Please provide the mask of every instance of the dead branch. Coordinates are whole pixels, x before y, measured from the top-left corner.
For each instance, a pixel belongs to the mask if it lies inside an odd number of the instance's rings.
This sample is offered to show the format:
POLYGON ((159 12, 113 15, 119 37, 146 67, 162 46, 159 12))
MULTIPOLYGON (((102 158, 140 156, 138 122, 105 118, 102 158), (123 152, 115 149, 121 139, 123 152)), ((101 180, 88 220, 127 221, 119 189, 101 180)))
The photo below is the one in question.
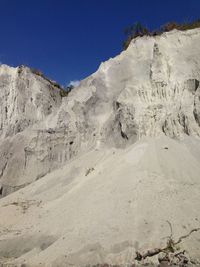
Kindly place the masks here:
POLYGON ((173 243, 176 245, 182 242, 182 240, 187 238, 188 237, 194 232, 196 232, 200 230, 200 228, 194 228, 196 229, 192 229, 189 233, 185 235, 180 237, 177 242, 173 243))
POLYGON ((173 236, 173 232, 171 223, 167 220, 166 222, 169 224, 170 230, 170 234, 169 238, 171 238, 171 240, 173 236))
MULTIPOLYGON (((136 256, 135 260, 140 261, 147 258, 147 257, 151 257, 156 255, 160 253, 161 252, 167 253, 168 254, 170 252, 174 253, 177 249, 176 250, 175 245, 179 244, 184 239, 185 239, 191 235, 192 233, 200 230, 200 228, 196 228, 191 230, 188 234, 185 235, 180 237, 177 242, 174 242, 173 237, 172 239, 173 235, 172 226, 170 222, 168 221, 167 221, 170 227, 171 233, 167 242, 167 245, 163 248, 157 248, 149 250, 146 252, 142 254, 140 252, 136 251, 136 256)), ((177 253, 173 256, 179 258, 182 254, 183 256, 185 251, 183 251, 178 253, 177 253)))

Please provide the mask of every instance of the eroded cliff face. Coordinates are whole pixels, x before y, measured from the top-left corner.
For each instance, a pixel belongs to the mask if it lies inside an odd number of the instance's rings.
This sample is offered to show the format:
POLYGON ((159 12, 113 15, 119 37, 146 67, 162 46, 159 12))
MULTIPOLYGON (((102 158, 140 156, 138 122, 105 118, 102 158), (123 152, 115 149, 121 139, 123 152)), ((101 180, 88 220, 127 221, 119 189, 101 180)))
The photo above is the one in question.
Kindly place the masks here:
MULTIPOLYGON (((20 188, 36 179, 45 172, 47 168, 44 163, 42 168, 38 162, 42 164, 43 157, 41 156, 40 161, 36 160, 40 157, 40 152, 42 149, 42 143, 48 141, 48 135, 44 141, 40 131, 36 126, 39 122, 43 122, 47 116, 56 111, 61 104, 61 90, 53 85, 42 77, 33 73, 29 68, 23 66, 15 68, 9 67, 5 65, 0 65, 0 109, 0 161, 1 171, 0 175, 1 195, 5 195, 15 190, 20 188), (34 162, 31 166, 32 154, 34 155, 34 162), (26 164, 30 163, 30 167, 31 168, 26 164)), ((47 142, 50 143, 45 147, 49 147, 51 142, 47 142)))
POLYGON ((157 37, 144 37, 133 40, 128 49, 115 58, 109 60, 101 65, 97 72, 86 79, 66 97, 61 100, 59 89, 41 77, 32 73, 29 69, 24 67, 12 68, 4 65, 0 67, 0 91, 1 111, 0 115, 1 155, 0 165, 1 169, 1 183, 4 189, 3 196, 41 177, 57 168, 78 154, 92 148, 105 146, 112 147, 126 147, 144 137, 153 137, 163 135, 180 139, 186 135, 193 136, 200 136, 200 49, 200 30, 196 29, 186 32, 173 31, 157 37))
MULTIPOLYGON (((199 42, 199 30, 183 33, 172 32, 156 38, 140 38, 133 40, 129 48, 119 56, 101 65, 100 69, 94 74, 92 82, 98 81, 95 87, 98 92, 104 91, 101 103, 98 110, 106 117, 104 125, 108 128, 111 139, 113 136, 111 125, 112 123, 116 134, 121 136, 125 141, 130 140, 132 142, 144 136, 158 136, 164 134, 170 137, 180 138, 185 135, 200 136, 199 119, 199 98, 200 94, 199 79, 199 62, 200 48, 196 46, 199 42), (102 102, 104 102, 104 106, 101 108, 102 102), (105 108, 106 102, 108 109, 105 108)), ((120 143, 120 136, 116 141, 116 145, 120 143)), ((96 93, 94 98, 98 99, 96 93)), ((103 129, 101 120, 101 128, 103 129)))
POLYGON ((197 45, 200 39, 199 32, 199 28, 195 30, 186 32, 178 32, 174 31, 155 38, 151 37, 138 38, 132 41, 128 49, 115 58, 101 64, 98 71, 82 82, 80 86, 72 92, 61 107, 60 112, 64 109, 69 114, 75 114, 76 120, 80 123, 87 123, 86 133, 90 129, 97 141, 111 145, 124 147, 143 137, 166 135, 170 137, 180 139, 186 135, 196 136, 200 135, 199 121, 200 105, 200 89, 199 84, 200 76, 199 71, 200 49, 197 45))
POLYGON ((31 125, 43 120, 47 116, 54 110, 60 106, 61 102, 61 97, 59 91, 59 89, 53 86, 39 75, 35 75, 29 68, 23 66, 16 68, 9 67, 5 65, 0 65, 0 104, 1 108, 0 115, 0 133, 1 139, 6 137, 15 135, 20 132, 21 132, 31 125))

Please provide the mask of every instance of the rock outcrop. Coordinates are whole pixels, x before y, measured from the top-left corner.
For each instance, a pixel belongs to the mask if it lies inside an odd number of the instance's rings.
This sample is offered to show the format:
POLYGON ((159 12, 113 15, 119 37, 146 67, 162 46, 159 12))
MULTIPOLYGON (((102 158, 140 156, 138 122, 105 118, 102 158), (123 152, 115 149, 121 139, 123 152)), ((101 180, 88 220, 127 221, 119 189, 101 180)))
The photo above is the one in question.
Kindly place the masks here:
POLYGON ((38 137, 42 135, 36 125, 41 122, 41 124, 44 122, 45 118, 58 109, 61 104, 61 90, 39 75, 35 74, 28 68, 23 66, 16 68, 9 67, 5 65, 0 65, 0 105, 1 109, 0 116, 0 165, 1 171, 0 176, 1 190, 1 194, 5 195, 13 191, 22 187, 42 174, 45 169, 45 166, 42 167, 38 165, 37 158, 42 150, 41 143, 47 141, 47 139, 40 138, 38 142, 38 137), (30 162, 32 158, 32 153, 34 154, 33 173, 31 170, 31 165, 27 166, 30 162))
POLYGON ((28 264, 24 266, 85 266, 89 264, 131 264, 137 261, 158 262, 163 252, 166 259, 172 253, 181 250, 182 257, 186 249, 188 262, 200 262, 199 240, 200 178, 200 61, 200 28, 184 32, 174 31, 155 37, 145 37, 134 39, 126 51, 102 64, 96 72, 83 81, 65 97, 61 97, 61 89, 39 75, 32 73, 27 67, 13 68, 4 65, 0 67, 0 101, 1 105, 0 120, 0 171, 1 195, 6 197, 0 200, 0 217, 4 218, 0 224, 0 258, 7 264, 28 264), (157 253, 151 257, 145 256, 152 251, 157 253), (177 243, 181 236, 188 236, 177 243))
POLYGON ((51 83, 48 82, 42 77, 33 73, 29 68, 23 66, 16 68, 9 67, 5 65, 0 65, 0 104, 1 108, 0 115, 0 133, 1 139, 4 138, 16 135, 18 133, 23 131, 28 127, 37 123, 44 120, 52 111, 59 107, 61 103, 61 98, 60 94, 59 89, 54 87, 51 83))

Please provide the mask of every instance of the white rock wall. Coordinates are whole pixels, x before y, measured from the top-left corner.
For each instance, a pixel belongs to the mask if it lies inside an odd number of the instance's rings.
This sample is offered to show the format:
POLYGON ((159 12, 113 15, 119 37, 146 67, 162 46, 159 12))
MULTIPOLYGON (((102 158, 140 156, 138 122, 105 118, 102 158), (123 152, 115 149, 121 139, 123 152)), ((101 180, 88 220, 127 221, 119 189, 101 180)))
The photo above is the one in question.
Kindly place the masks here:
POLYGON ((172 138, 183 139, 186 135, 200 137, 200 45, 200 29, 196 29, 185 32, 174 31, 155 37, 148 37, 138 38, 132 41, 128 49, 116 57, 101 64, 97 72, 86 79, 66 97, 62 101, 58 90, 53 87, 49 82, 39 76, 34 74, 27 68, 11 68, 7 66, 0 66, 0 126, 1 141, 0 146, 1 155, 0 159, 1 181, 5 194, 12 191, 10 187, 16 189, 42 177, 47 173, 57 168, 78 154, 94 148, 99 148, 104 146, 125 147, 144 137, 166 135, 172 138))

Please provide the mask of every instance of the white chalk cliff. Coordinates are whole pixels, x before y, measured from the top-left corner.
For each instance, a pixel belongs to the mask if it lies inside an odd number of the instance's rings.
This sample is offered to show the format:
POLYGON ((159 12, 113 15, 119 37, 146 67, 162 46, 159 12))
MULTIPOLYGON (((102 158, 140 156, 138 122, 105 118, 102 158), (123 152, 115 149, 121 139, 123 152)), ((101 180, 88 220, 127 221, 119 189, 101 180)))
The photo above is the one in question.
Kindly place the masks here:
POLYGON ((200 28, 183 32, 175 30, 155 37, 145 37, 134 39, 126 51, 102 64, 96 72, 83 81, 66 96, 62 97, 61 89, 51 82, 25 67, 12 68, 4 65, 0 65, 0 195, 0 263, 4 266, 58 266, 83 266, 107 263, 112 265, 151 263, 155 265, 167 259, 180 264, 185 260, 189 264, 200 264, 200 83, 200 28))

